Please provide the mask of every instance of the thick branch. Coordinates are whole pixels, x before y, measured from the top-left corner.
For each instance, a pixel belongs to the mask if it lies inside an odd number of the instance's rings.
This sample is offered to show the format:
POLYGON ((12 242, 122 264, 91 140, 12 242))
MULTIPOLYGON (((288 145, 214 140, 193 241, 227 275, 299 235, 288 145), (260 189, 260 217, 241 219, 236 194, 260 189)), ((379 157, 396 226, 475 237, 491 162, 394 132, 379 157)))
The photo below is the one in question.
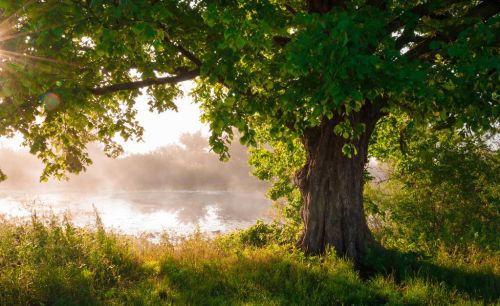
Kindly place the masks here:
POLYGON ((160 78, 148 79, 140 81, 132 82, 128 82, 90 89, 90 92, 95 95, 103 95, 119 91, 134 90, 154 85, 175 84, 196 78, 200 74, 199 69, 195 69, 173 76, 164 77, 160 78))
MULTIPOLYGON (((445 41, 450 42, 456 39, 460 33, 466 29, 472 23, 467 23, 461 25, 448 28, 443 31, 435 37, 428 37, 418 44, 416 46, 406 53, 406 56, 411 59, 419 58, 428 52, 430 44, 434 39, 439 39, 445 41)), ((494 1, 485 1, 477 6, 473 8, 462 18, 464 19, 477 18, 484 21, 500 12, 500 2, 494 1)))
POLYGON ((286 46, 291 40, 291 38, 282 36, 276 36, 272 38, 274 39, 273 40, 276 45, 282 47, 286 46))
MULTIPOLYGON (((462 0, 449 0, 444 2, 443 2, 441 7, 431 7, 431 3, 427 2, 422 4, 417 5, 409 10, 410 13, 416 15, 420 17, 424 16, 428 16, 432 18, 432 19, 441 20, 444 18, 443 15, 439 15, 434 12, 447 7, 453 4, 464 1, 462 0)), ((403 27, 405 23, 401 18, 405 14, 395 19, 389 23, 386 27, 390 33, 394 32, 398 30, 403 27)))
MULTIPOLYGON (((450 16, 448 12, 448 14, 438 13, 442 9, 448 7, 453 4, 463 1, 464 0, 450 0, 443 2, 441 7, 432 7, 432 4, 428 3, 418 5, 412 8, 409 12, 412 14, 416 15, 420 18, 424 16, 429 16, 433 20, 443 20, 450 16)), ((416 24, 412 25, 414 26, 409 27, 408 25, 404 26, 402 35, 396 40, 396 48, 400 49, 411 42, 418 43, 422 41, 422 39, 416 40, 415 30, 416 24)), ((398 18, 393 21, 386 26, 390 33, 392 33, 400 29, 404 25, 402 19, 398 18)))

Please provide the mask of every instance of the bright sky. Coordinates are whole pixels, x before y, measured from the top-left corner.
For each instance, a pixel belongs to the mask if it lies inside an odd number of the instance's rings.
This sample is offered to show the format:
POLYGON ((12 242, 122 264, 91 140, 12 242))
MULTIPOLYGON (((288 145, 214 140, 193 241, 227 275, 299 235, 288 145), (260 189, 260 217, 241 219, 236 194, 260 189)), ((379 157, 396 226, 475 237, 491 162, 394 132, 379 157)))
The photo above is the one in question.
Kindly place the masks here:
POLYGON ((134 141, 125 143, 123 145, 125 149, 126 153, 144 153, 165 145, 178 142, 180 136, 184 133, 194 133, 201 130, 203 135, 208 135, 209 131, 208 126, 201 123, 199 119, 200 113, 198 106, 194 104, 192 98, 187 95, 192 87, 192 82, 184 82, 181 87, 186 96, 175 101, 178 108, 178 112, 173 111, 169 111, 159 114, 155 112, 150 112, 147 102, 146 96, 142 96, 137 99, 136 107, 138 111, 137 118, 144 128, 143 142, 139 143, 134 141))
MULTIPOLYGON (((127 154, 136 153, 145 153, 167 144, 177 143, 180 136, 184 133, 194 133, 201 130, 203 135, 208 135, 209 129, 207 125, 202 124, 199 120, 200 112, 198 106, 192 102, 192 97, 186 96, 175 101, 179 112, 169 111, 159 114, 154 112, 150 112, 146 96, 140 96, 136 102, 136 107, 138 111, 137 118, 144 128, 143 142, 130 141, 126 143, 122 143, 127 154)), ((7 147, 16 150, 23 149, 21 145, 22 141, 22 136, 17 136, 11 139, 0 138, 0 147, 7 147)), ((187 94, 193 85, 191 82, 185 82, 181 86, 183 91, 187 94)))

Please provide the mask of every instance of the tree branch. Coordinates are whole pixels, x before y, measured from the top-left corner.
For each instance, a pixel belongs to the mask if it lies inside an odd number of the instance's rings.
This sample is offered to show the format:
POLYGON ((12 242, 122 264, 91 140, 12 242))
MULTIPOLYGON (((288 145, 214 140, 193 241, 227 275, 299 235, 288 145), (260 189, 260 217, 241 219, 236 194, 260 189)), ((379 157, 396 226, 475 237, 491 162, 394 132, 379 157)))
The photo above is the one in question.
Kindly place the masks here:
POLYGON ((277 46, 282 47, 286 46, 291 40, 291 38, 282 36, 274 36, 273 39, 274 42, 277 46))
POLYGON ((202 64, 201 60, 196 57, 193 53, 189 51, 181 45, 177 43, 173 43, 172 41, 172 45, 173 45, 178 49, 180 53, 192 62, 198 67, 202 65, 202 64))
POLYGON ((142 80, 143 81, 130 82, 115 84, 107 86, 99 87, 90 89, 90 92, 95 95, 103 95, 119 91, 134 90, 154 85, 175 84, 196 78, 200 73, 199 69, 194 69, 174 76, 170 76, 166 77, 142 80))
POLYGON ((293 15, 296 15, 297 13, 297 12, 293 7, 288 4, 285 4, 284 6, 287 11, 293 15))
MULTIPOLYGON (((409 59, 415 59, 420 57, 426 54, 429 50, 430 43, 435 39, 440 39, 444 41, 450 42, 456 39, 461 32, 465 30, 469 26, 471 26, 471 23, 467 23, 457 26, 451 27, 442 31, 439 35, 435 36, 431 36, 426 38, 405 54, 409 59)), ((471 9, 462 19, 478 18, 484 21, 500 12, 500 2, 494 1, 484 1, 479 5, 471 9)))
MULTIPOLYGON (((415 6, 408 11, 405 11, 420 17, 424 16, 428 16, 433 19, 442 20, 444 17, 435 13, 435 11, 442 9, 459 2, 461 2, 464 0, 450 0, 443 2, 443 6, 439 7, 431 7, 432 2, 428 2, 421 4, 415 6)), ((394 32, 398 30, 404 26, 404 22, 401 18, 406 14, 402 14, 402 15, 388 23, 386 27, 390 33, 394 32)))
MULTIPOLYGON (((415 41, 417 37, 415 34, 415 29, 418 24, 414 24, 410 27, 404 24, 400 16, 387 25, 386 27, 391 34, 396 31, 397 31, 403 27, 403 31, 401 36, 396 39, 396 48, 400 49, 411 42, 418 43, 423 40, 415 41)), ((416 15, 420 18, 424 16, 428 16, 433 20, 443 20, 450 16, 449 14, 437 13, 435 12, 450 6, 464 0, 450 0, 443 2, 441 7, 432 7, 432 4, 428 3, 418 5, 407 11, 412 14, 416 15)))
POLYGON ((202 61, 196 56, 191 52, 180 44, 179 43, 175 43, 169 38, 167 33, 167 29, 164 25, 160 25, 160 26, 164 32, 164 39, 167 43, 172 45, 173 46, 178 49, 178 50, 181 54, 192 62, 198 67, 202 65, 202 61))

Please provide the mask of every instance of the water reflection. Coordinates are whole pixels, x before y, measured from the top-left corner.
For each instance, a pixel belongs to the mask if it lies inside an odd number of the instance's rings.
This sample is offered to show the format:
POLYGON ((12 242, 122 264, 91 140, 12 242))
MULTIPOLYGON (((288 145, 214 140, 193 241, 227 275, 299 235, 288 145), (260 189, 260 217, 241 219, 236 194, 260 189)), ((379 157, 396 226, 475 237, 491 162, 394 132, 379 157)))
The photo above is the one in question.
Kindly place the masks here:
POLYGON ((43 215, 52 214, 58 215, 69 214, 76 225, 88 225, 95 222, 95 210, 99 213, 105 227, 128 234, 137 235, 143 233, 156 234, 165 231, 179 235, 188 234, 198 228, 203 232, 226 232, 234 229, 248 226, 258 219, 267 217, 271 203, 260 193, 246 193, 205 191, 142 191, 138 192, 118 192, 92 195, 81 193, 49 193, 33 195, 20 192, 8 192, 0 193, 0 215, 4 215, 8 218, 29 218, 33 212, 43 215))

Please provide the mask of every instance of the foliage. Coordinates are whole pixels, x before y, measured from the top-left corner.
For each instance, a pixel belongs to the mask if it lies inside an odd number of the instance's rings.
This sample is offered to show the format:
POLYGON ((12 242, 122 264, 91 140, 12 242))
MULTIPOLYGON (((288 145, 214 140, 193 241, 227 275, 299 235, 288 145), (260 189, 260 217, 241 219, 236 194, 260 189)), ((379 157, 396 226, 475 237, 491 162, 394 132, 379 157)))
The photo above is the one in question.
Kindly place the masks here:
MULTIPOLYGON (((240 238, 248 234, 223 236, 210 240, 197 233, 172 244, 166 237, 158 244, 152 244, 144 238, 131 238, 108 233, 101 228, 94 229, 74 228, 68 220, 63 222, 53 217, 47 221, 34 217, 31 222, 17 224, 3 219, 0 224, 0 300, 9 305, 43 304, 56 305, 275 305, 389 304, 393 305, 464 304, 479 305, 498 301, 498 257, 482 258, 476 254, 456 258, 443 253, 432 259, 420 259, 401 254, 387 257, 393 264, 392 273, 378 272, 362 279, 348 261, 337 258, 332 251, 320 257, 309 257, 285 244, 278 245, 271 241, 256 246, 241 242, 240 238)), ((271 233, 274 229, 261 223, 249 231, 271 233)))
POLYGON ((463 133, 453 133, 446 131, 432 131, 426 130, 414 135, 407 143, 406 155, 397 161, 392 181, 378 186, 369 186, 367 192, 367 201, 376 206, 384 231, 391 232, 391 245, 395 243, 400 247, 404 244, 422 250, 433 252, 442 244, 448 249, 455 248, 463 253, 474 247, 499 252, 500 241, 497 234, 500 230, 498 221, 500 217, 500 199, 499 188, 500 184, 499 153, 495 144, 487 143, 480 137, 463 133))
POLYGON ((267 224, 260 220, 259 220, 249 228, 238 231, 227 236, 227 242, 232 246, 232 242, 236 242, 235 248, 240 245, 260 247, 272 244, 283 246, 292 246, 296 242, 300 227, 297 223, 289 222, 281 223, 277 221, 267 224))
POLYGON ((302 200, 299 192, 295 185, 294 180, 295 173, 302 167, 305 161, 305 153, 302 145, 298 140, 288 143, 277 141, 272 141, 263 130, 258 135, 259 139, 259 143, 267 143, 251 149, 250 150, 249 164, 253 167, 252 174, 261 180, 267 181, 271 182, 271 186, 267 192, 267 196, 283 209, 277 209, 286 221, 296 224, 300 223, 300 214, 298 213, 302 204, 302 200), (283 199, 285 202, 278 202, 283 199))
MULTIPOLYGON (((175 109, 174 98, 182 94, 176 83, 195 78, 198 85, 193 94, 203 110, 203 118, 211 124, 211 148, 223 158, 228 156, 226 144, 232 140, 234 127, 242 134, 241 142, 248 145, 257 144, 257 130, 265 128, 272 139, 293 143, 306 129, 318 126, 323 121, 337 116, 342 119, 334 131, 350 142, 364 130, 363 124, 349 119, 352 114, 360 111, 368 102, 383 106, 385 113, 407 113, 424 121, 453 122, 458 128, 466 124, 476 130, 492 128, 498 118, 498 50, 497 46, 499 5, 494 1, 462 1, 451 4, 446 1, 411 2, 391 1, 335 1, 338 5, 323 14, 313 13, 310 6, 317 1, 236 1, 201 0, 121 1, 24 0, 0 2, 0 18, 7 22, 2 23, 0 46, 2 67, 0 71, 0 135, 22 134, 28 147, 47 165, 41 179, 51 176, 64 177, 67 172, 81 172, 91 163, 84 146, 90 142, 102 142, 109 156, 116 156, 121 150, 113 137, 140 138, 143 131, 135 119, 134 100, 144 87, 149 97, 152 111, 175 109)), ((345 152, 350 154, 355 148, 346 143, 345 152)))

